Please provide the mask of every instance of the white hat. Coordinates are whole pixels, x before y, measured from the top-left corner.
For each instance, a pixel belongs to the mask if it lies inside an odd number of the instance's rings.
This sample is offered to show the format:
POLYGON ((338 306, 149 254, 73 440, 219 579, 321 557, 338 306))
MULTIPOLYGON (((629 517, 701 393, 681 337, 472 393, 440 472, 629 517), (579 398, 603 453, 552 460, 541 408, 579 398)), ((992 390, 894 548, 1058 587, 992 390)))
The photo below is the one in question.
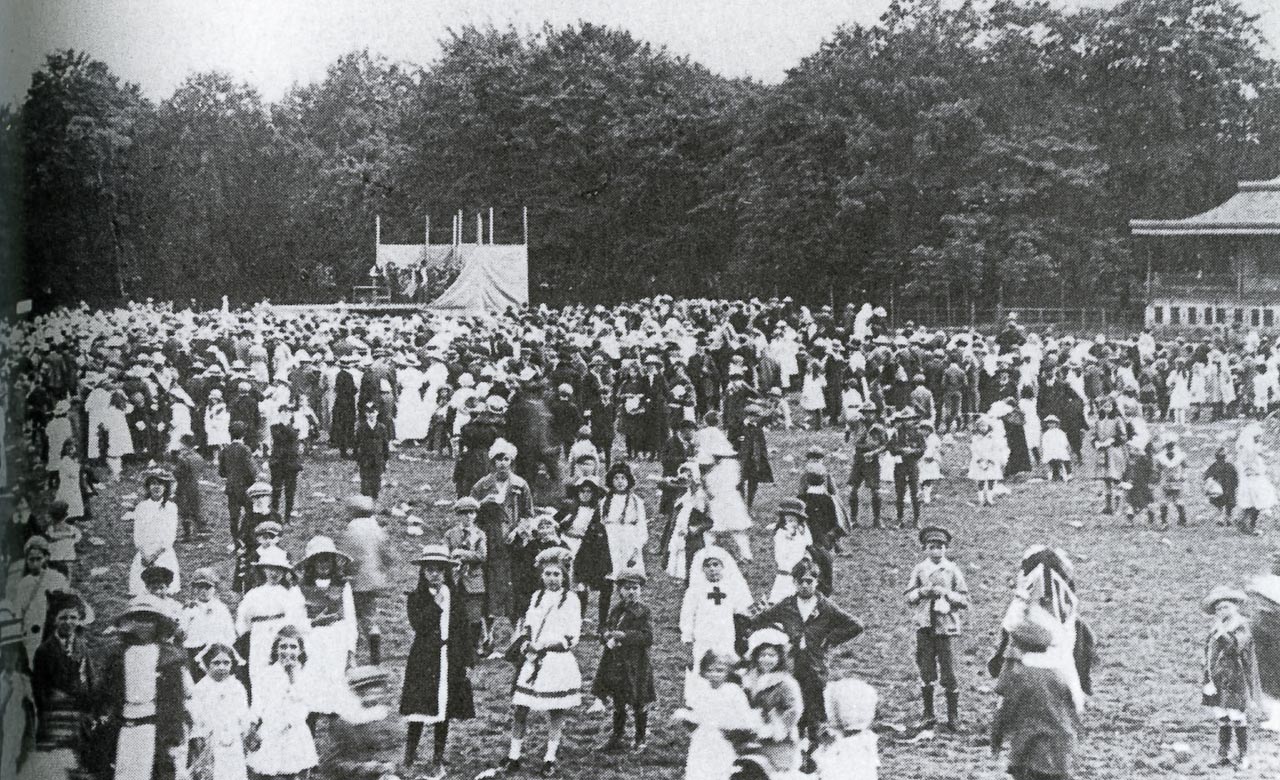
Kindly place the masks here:
POLYGON ((747 648, 747 656, 752 656, 761 646, 777 646, 785 650, 790 647, 790 638, 780 629, 773 627, 767 627, 754 631, 748 639, 747 648))
POLYGON ((839 732, 847 734, 868 729, 874 719, 878 698, 877 692, 871 685, 857 678, 847 678, 828 683, 824 691, 825 706, 828 724, 839 732))
POLYGON ((317 535, 308 541, 302 558, 297 565, 302 566, 308 560, 313 557, 324 554, 329 554, 345 558, 349 560, 349 556, 344 553, 337 550, 333 541, 330 537, 323 535, 317 535))
POLYGON ((510 442, 502 438, 497 438, 488 450, 488 456, 491 461, 500 455, 504 455, 512 460, 516 457, 518 452, 516 446, 510 442))
POLYGON ((286 551, 278 547, 273 546, 269 546, 264 548, 260 548, 258 552, 258 559, 253 565, 259 567, 276 567, 288 570, 292 568, 286 551))

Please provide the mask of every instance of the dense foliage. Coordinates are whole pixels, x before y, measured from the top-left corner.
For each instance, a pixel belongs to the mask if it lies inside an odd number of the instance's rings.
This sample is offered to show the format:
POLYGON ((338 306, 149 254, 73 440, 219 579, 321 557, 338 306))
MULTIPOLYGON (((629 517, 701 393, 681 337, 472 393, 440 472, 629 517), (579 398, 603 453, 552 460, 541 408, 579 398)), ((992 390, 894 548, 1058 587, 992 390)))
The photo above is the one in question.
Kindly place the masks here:
POLYGON ((1145 277, 1124 226, 1129 218, 1185 216, 1229 196, 1238 180, 1280 174, 1280 82, 1252 18, 1227 0, 1128 0, 1110 8, 1067 13, 1046 3, 1017 0, 945 8, 936 0, 896 1, 875 27, 843 26, 775 86, 725 78, 620 31, 586 23, 524 35, 510 29, 468 27, 450 34, 439 61, 420 69, 357 52, 337 60, 320 83, 296 88, 275 105, 220 73, 195 74, 158 105, 83 52, 49 54, 20 107, 0 109, 0 241, 7 292, 34 295, 41 304, 145 298, 310 301, 342 298, 372 264, 374 215, 383 215, 384 242, 418 242, 426 213, 433 214, 433 241, 449 241, 450 213, 462 208, 470 241, 477 212, 497 205, 499 242, 519 240, 521 204, 530 207, 533 295, 548 302, 609 300, 648 293, 791 294, 814 303, 872 298, 905 308, 1125 304, 1145 277))

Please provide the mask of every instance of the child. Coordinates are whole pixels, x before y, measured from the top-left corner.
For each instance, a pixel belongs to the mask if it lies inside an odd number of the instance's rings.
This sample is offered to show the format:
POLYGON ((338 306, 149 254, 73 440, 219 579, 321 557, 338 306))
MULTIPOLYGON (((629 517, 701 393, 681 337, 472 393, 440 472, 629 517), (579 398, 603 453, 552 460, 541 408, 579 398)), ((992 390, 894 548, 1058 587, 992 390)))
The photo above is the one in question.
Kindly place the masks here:
POLYGON ((509 774, 519 771, 528 716, 531 710, 546 712, 549 718, 549 733, 541 771, 544 777, 555 777, 557 756, 568 712, 581 704, 581 673, 572 649, 578 644, 581 627, 581 613, 576 595, 569 589, 571 581, 571 558, 567 549, 551 549, 540 554, 536 563, 542 578, 543 588, 535 594, 525 615, 510 652, 519 665, 512 701, 513 707, 510 748, 500 770, 509 774))
POLYGON ((1050 629, 1031 620, 1023 620, 1009 632, 1010 647, 995 687, 1000 699, 991 727, 991 748, 994 756, 1009 742, 1008 773, 1016 780, 1067 780, 1072 777, 1073 759, 1079 716, 1070 684, 1054 669, 1038 660, 1032 664, 1031 657, 1041 658, 1054 642, 1050 629))
POLYGON ((49 542, 49 566, 65 575, 69 583, 72 581, 72 570, 77 560, 76 546, 82 537, 82 532, 78 527, 71 525, 68 519, 68 506, 66 502, 59 499, 50 503, 49 510, 49 524, 44 533, 49 542))
POLYGON ((247 694, 242 684, 232 674, 237 656, 229 645, 216 642, 208 645, 198 657, 203 673, 193 688, 189 708, 193 723, 191 737, 201 743, 192 763, 192 773, 196 780, 248 780, 244 746, 244 735, 247 729, 249 714, 247 694))
MULTIPOLYGON (((1151 508, 1154 498, 1153 485, 1155 481, 1155 467, 1153 457, 1154 445, 1148 442, 1143 448, 1136 448, 1127 465, 1124 483, 1127 487, 1126 515, 1131 523, 1137 514, 1146 511, 1148 525, 1155 526, 1155 516, 1151 508)), ((1167 515, 1162 515, 1162 525, 1167 528, 1167 515)))
POLYGON ((1153 458, 1161 488, 1160 519, 1161 527, 1167 527, 1169 507, 1172 503, 1177 512, 1177 524, 1182 527, 1187 525, 1186 511, 1183 499, 1183 486, 1185 479, 1185 469, 1186 453, 1179 447, 1177 434, 1171 431, 1165 434, 1163 445, 1153 458))
POLYGON ((1023 417, 1023 432, 1027 448, 1032 459, 1032 463, 1038 465, 1042 458, 1042 422, 1039 417, 1037 401, 1034 388, 1029 385, 1021 387, 1020 396, 1018 402, 1018 408, 1023 417))
POLYGON ((221 389, 213 388, 209 393, 204 415, 205 444, 216 453, 223 446, 231 443, 230 428, 231 423, 229 410, 225 403, 221 389))
POLYGON ((1218 766, 1231 766, 1230 749, 1233 729, 1238 747, 1237 767, 1243 769, 1248 766, 1248 713, 1261 704, 1261 692, 1253 638, 1247 621, 1241 616, 1240 607, 1248 600, 1244 592, 1225 586, 1215 586, 1202 603, 1203 611, 1216 617, 1204 645, 1203 703, 1211 707, 1219 726, 1219 741, 1218 766))
POLYGON ((184 646, 191 662, 191 670, 194 680, 200 681, 212 659, 206 655, 216 645, 233 646, 236 637, 234 623, 229 608, 217 596, 217 575, 212 568, 200 568, 193 573, 191 585, 195 600, 183 609, 180 623, 184 646))
POLYGON ((607 535, 613 576, 631 568, 645 574, 644 549, 648 540, 648 529, 644 501, 640 494, 636 492, 636 480, 630 467, 623 461, 610 467, 607 477, 608 494, 604 498, 601 510, 601 516, 607 535))
POLYGON ((404 766, 410 769, 414 765, 419 742, 426 725, 433 726, 433 763, 427 778, 441 780, 445 776, 444 761, 449 722, 474 717, 473 693, 467 672, 475 662, 476 637, 469 635, 472 625, 463 600, 458 596, 453 579, 457 561, 445 544, 424 545, 421 555, 414 562, 419 569, 416 589, 408 594, 407 612, 414 636, 407 663, 399 711, 407 723, 404 766))
POLYGON ((318 430, 320 426, 318 418, 307 395, 303 393, 296 398, 291 420, 292 426, 298 433, 298 439, 304 455, 309 454, 311 448, 313 431, 318 430))
POLYGON ((850 441, 861 419, 861 413, 866 401, 862 395, 859 378, 855 376, 850 376, 846 380, 841 399, 844 414, 845 428, 844 438, 846 443, 850 441))
MULTIPOLYGON (((707 546, 695 553, 690 571, 690 581, 682 600, 679 622, 682 643, 689 649, 687 668, 691 670, 709 652, 732 653, 737 646, 737 628, 739 616, 748 616, 754 601, 749 587, 736 562, 726 550, 717 546, 707 546)), ((692 699, 686 699, 692 707, 692 699)))
POLYGON ((980 504, 984 506, 993 505, 997 486, 1003 478, 1002 464, 1007 456, 1008 448, 1003 433, 995 430, 989 419, 982 417, 975 424, 974 435, 970 445, 971 452, 968 473, 968 478, 978 484, 980 504))
POLYGON ((313 737, 306 721, 310 713, 310 696, 313 691, 308 684, 306 646, 301 632, 295 625, 286 625, 271 633, 275 635, 269 647, 269 663, 262 667, 252 688, 253 697, 249 716, 251 748, 247 763, 256 776, 306 777, 319 761, 313 737))
POLYGON ((823 361, 811 358, 801 389, 801 406, 806 414, 806 427, 810 427, 815 431, 821 429, 822 414, 826 407, 825 391, 827 383, 823 371, 824 366, 823 361))
POLYGON ((837 502, 827 490, 829 476, 823 467, 821 471, 816 470, 805 473, 805 491, 799 496, 804 502, 807 515, 807 523, 813 543, 830 552, 835 550, 837 540, 842 533, 839 521, 837 502))
POLYGON ((744 492, 748 508, 752 507, 759 484, 771 484, 774 480, 767 443, 761 421, 764 411, 758 404, 748 404, 744 411, 744 420, 737 447, 743 483, 746 488, 744 492))
POLYGON ((1204 488, 1210 504, 1222 512, 1216 524, 1229 527, 1232 523, 1232 515, 1236 501, 1236 492, 1238 484, 1238 474, 1235 467, 1227 458, 1227 451, 1225 447, 1218 447, 1215 453, 1215 460, 1204 473, 1204 488))
POLYGON ((727 651, 708 650, 698 658, 698 676, 694 694, 687 697, 688 706, 673 712, 673 719, 693 729, 690 739, 686 764, 685 780, 705 780, 709 778, 728 778, 732 773, 736 752, 731 742, 725 736, 725 731, 750 728, 752 711, 741 687, 728 679, 737 661, 737 656, 727 651))
POLYGON ((484 566, 487 555, 487 538, 476 522, 480 504, 468 495, 456 500, 453 507, 457 523, 444 534, 443 541, 460 566, 456 574, 455 594, 463 604, 470 632, 477 642, 485 644, 486 655, 491 650, 486 643, 487 634, 483 616, 485 595, 484 566))
POLYGON ((634 751, 639 752, 645 749, 647 726, 647 708, 656 698, 649 651, 653 639, 649 608, 641 601, 641 591, 646 579, 643 573, 633 568, 620 573, 615 580, 619 598, 611 610, 601 637, 603 650, 592 688, 593 694, 601 700, 612 699, 614 709, 612 734, 604 749, 607 754, 625 751, 624 740, 628 707, 633 712, 635 722, 634 751))
POLYGON ((293 571, 286 552, 278 547, 269 546, 260 549, 254 567, 261 577, 260 583, 245 594, 238 607, 235 626, 239 641, 247 646, 241 653, 247 656, 249 688, 256 701, 257 689, 272 662, 273 649, 277 633, 287 627, 298 627, 305 631, 310 630, 306 604, 301 592, 292 582, 293 571))
POLYGON ((871 727, 875 714, 878 697, 874 688, 860 680, 850 678, 828 683, 824 695, 829 739, 813 754, 819 777, 827 778, 843 778, 849 780, 876 780, 878 775, 877 736, 871 727))
POLYGON ((933 421, 923 420, 918 424, 925 441, 925 448, 919 463, 919 471, 920 493, 921 502, 925 505, 931 504, 933 485, 942 479, 941 460, 942 439, 937 435, 933 421))
POLYGON ((353 593, 347 577, 351 562, 344 553, 339 552, 330 536, 316 535, 307 542, 302 560, 296 566, 295 572, 299 578, 298 587, 306 607, 311 648, 307 662, 307 675, 316 689, 310 696, 311 714, 307 722, 314 727, 320 715, 333 716, 351 711, 354 697, 346 686, 346 671, 356 652, 358 632, 353 593))
POLYGON ((770 427, 777 425, 788 431, 794 427, 789 401, 784 397, 782 388, 774 387, 769 390, 766 423, 770 427))
POLYGON ((159 565, 167 568, 175 574, 170 594, 176 594, 180 588, 178 559, 174 550, 178 527, 177 505, 172 501, 173 475, 168 469, 154 468, 147 473, 143 481, 143 487, 147 497, 138 504, 131 513, 134 525, 133 536, 136 552, 130 574, 130 595, 141 595, 144 591, 140 575, 147 566, 159 565))
POLYGON ((195 451, 195 436, 187 432, 180 437, 181 448, 175 455, 174 475, 175 479, 174 500, 182 527, 184 540, 190 540, 193 530, 200 535, 207 533, 201 512, 201 490, 199 481, 206 465, 204 459, 195 451))
POLYGON ((1044 429, 1041 439, 1041 454, 1044 461, 1048 463, 1052 481, 1070 481, 1072 477, 1071 464, 1071 450, 1069 442, 1065 433, 1061 428, 1060 418, 1055 415, 1049 415, 1044 418, 1044 429))
POLYGON ((675 579, 683 581, 692 575, 692 564, 695 554, 705 546, 705 534, 712 526, 707 510, 707 498, 702 486, 701 470, 697 462, 690 461, 681 465, 674 483, 683 488, 683 492, 675 499, 672 532, 667 551, 666 573, 675 579))
POLYGON ((768 597, 769 604, 777 604, 795 593, 795 587, 791 573, 794 566, 807 555, 808 549, 814 542, 807 524, 807 515, 804 502, 793 497, 779 501, 777 512, 778 517, 773 535, 776 576, 768 597))
POLYGON ((919 531, 919 539, 928 557, 913 568, 906 593, 908 604, 914 608, 914 622, 916 630, 916 659, 922 685, 923 718, 920 729, 932 728, 935 723, 933 706, 935 681, 941 682, 947 701, 947 730, 955 734, 960 731, 958 708, 959 691, 955 671, 955 650, 952 645, 961 633, 961 612, 970 606, 967 585, 961 569, 945 556, 952 536, 948 529, 936 526, 927 526, 919 531))

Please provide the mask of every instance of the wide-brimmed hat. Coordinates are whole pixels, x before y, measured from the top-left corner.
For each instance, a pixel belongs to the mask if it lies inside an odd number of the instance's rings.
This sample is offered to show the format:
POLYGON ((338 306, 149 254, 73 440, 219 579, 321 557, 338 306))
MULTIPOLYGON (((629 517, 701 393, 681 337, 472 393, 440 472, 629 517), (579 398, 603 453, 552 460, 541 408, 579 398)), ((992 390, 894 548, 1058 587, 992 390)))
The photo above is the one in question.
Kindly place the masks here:
POLYGON ((326 554, 335 556, 349 561, 351 557, 337 549, 332 538, 324 535, 318 535, 311 538, 306 545, 303 556, 296 566, 301 567, 310 559, 317 556, 326 554))
POLYGON ((161 466, 156 466, 146 471, 143 478, 143 485, 144 489, 148 489, 153 482, 159 482, 166 486, 171 486, 175 480, 173 473, 168 468, 161 466))
POLYGON ((480 502, 470 496, 464 496, 457 499, 454 503, 452 507, 453 512, 458 513, 474 513, 479 511, 480 506, 480 502))
POLYGON ((486 409, 493 414, 503 414, 507 411, 508 405, 506 399, 500 396, 492 395, 485 402, 486 409))
POLYGON ((270 546, 258 549, 258 560, 252 564, 256 567, 273 567, 288 570, 293 568, 290 562, 286 551, 276 546, 270 546))
POLYGON ((790 639, 787 634, 777 627, 770 626, 756 630, 749 637, 747 643, 747 656, 752 656, 760 648, 766 646, 778 647, 783 654, 790 646, 790 639))
POLYGON ((572 496, 576 497, 583 487, 593 489, 597 495, 603 494, 604 490, 599 481, 593 475, 582 475, 575 480, 568 489, 572 496))
POLYGON ((1223 601, 1229 601, 1243 606, 1247 601, 1247 595, 1240 589, 1224 585, 1219 585, 1214 587, 1202 601, 1202 609, 1207 613, 1211 614, 1215 611, 1217 604, 1223 601))
POLYGON ((457 562, 446 545, 437 543, 424 545, 418 556, 413 559, 414 564, 420 566, 433 563, 454 566, 457 562))
POLYGON ((503 438, 497 438, 489 448, 487 457, 491 460, 503 455, 509 459, 513 459, 517 456, 518 451, 515 445, 503 438))
POLYGON ((46 613, 51 621, 61 612, 68 609, 75 609, 79 614, 82 625, 90 625, 94 622, 95 614, 90 604, 76 592, 67 590, 56 590, 47 592, 46 597, 47 602, 46 613))
POLYGON ((180 616, 169 601, 150 594, 143 594, 132 599, 125 608, 115 619, 117 623, 127 617, 136 616, 146 616, 160 618, 174 625, 178 623, 180 616))
POLYGON ((153 584, 160 584, 166 586, 171 585, 175 578, 175 573, 173 569, 165 565, 157 563, 144 568, 140 574, 140 578, 144 585, 149 586, 153 584))

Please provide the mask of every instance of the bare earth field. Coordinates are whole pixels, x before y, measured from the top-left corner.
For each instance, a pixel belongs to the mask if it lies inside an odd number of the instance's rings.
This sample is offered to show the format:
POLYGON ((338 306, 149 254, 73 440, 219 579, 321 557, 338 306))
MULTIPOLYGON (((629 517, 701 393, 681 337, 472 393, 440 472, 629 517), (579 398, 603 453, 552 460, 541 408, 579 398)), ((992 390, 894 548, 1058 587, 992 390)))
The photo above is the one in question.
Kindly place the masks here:
MULTIPOLYGON (((990 778, 1003 776, 1003 760, 992 759, 982 737, 996 701, 984 665, 994 646, 1020 552, 1035 542, 1064 547, 1075 561, 1084 613, 1100 639, 1102 660, 1080 744, 1078 777, 1096 779, 1206 775, 1263 778, 1280 774, 1280 749, 1275 735, 1253 730, 1253 769, 1213 769, 1217 738, 1208 710, 1199 705, 1201 648, 1207 622, 1198 601, 1214 583, 1240 583, 1265 567, 1277 533, 1275 518, 1263 518, 1263 536, 1252 538, 1214 525, 1198 486, 1220 433, 1239 429, 1239 423, 1185 426, 1183 444, 1190 454, 1191 527, 1162 533, 1126 524, 1122 516, 1102 517, 1100 489, 1088 465, 1073 483, 1053 484, 1034 478, 1020 483, 992 509, 976 507, 976 492, 963 477, 968 458, 967 435, 944 448, 946 478, 924 518, 950 525, 957 535, 951 556, 965 568, 974 600, 962 646, 964 736, 901 744, 881 737, 882 778, 990 778), (1191 755, 1175 762, 1171 744, 1189 743, 1191 755)), ((833 675, 859 675, 881 692, 880 721, 905 725, 918 717, 918 685, 913 661, 914 631, 902 597, 908 573, 920 555, 913 531, 861 529, 844 542, 846 554, 836 562, 836 600, 864 623, 867 633, 832 654, 833 675)), ((682 702, 677 623, 681 585, 663 576, 652 558, 647 598, 657 620, 653 658, 659 693, 648 750, 639 756, 606 756, 597 751, 609 734, 608 716, 576 712, 559 757, 565 779, 682 778, 687 732, 669 722, 668 714, 682 702)), ((140 477, 135 469, 93 501, 97 520, 87 527, 76 584, 87 592, 101 617, 94 633, 125 603, 132 528, 118 518, 138 499, 140 477)), ((387 517, 387 525, 406 559, 444 530, 450 515, 436 503, 452 499, 451 463, 406 448, 389 465, 381 506, 410 503, 409 513, 425 518, 425 535, 409 536, 403 518, 387 517)), ((470 778, 505 755, 512 667, 501 661, 485 661, 473 672, 479 716, 450 730, 449 777, 470 778)), ((318 448, 299 477, 299 509, 283 540, 294 559, 314 533, 338 534, 344 523, 341 498, 356 490, 354 465, 318 448)), ((756 562, 747 574, 757 594, 772 578, 771 522, 776 501, 796 485, 796 465, 807 445, 816 441, 832 450, 845 446, 838 431, 769 433, 778 485, 762 487, 754 509, 756 562)), ((217 565, 229 581, 230 568, 225 503, 212 465, 204 493, 213 535, 204 543, 177 546, 184 574, 201 565, 217 565)), ((408 564, 398 572, 401 586, 389 601, 386 661, 399 675, 410 640, 402 593, 411 587, 417 572, 408 564)), ((382 755, 367 758, 399 762, 403 727, 392 719, 382 755)), ((599 655, 599 644, 591 638, 580 646, 578 656, 588 685, 599 655)), ((544 742, 540 721, 533 720, 525 756, 540 760, 544 742)), ((649 491, 655 463, 636 464, 649 491)), ((842 482, 848 463, 830 458, 842 482)), ((892 490, 885 490, 887 517, 892 517, 892 490)), ((652 523, 654 548, 660 528, 652 523)), ((429 758, 429 738, 420 756, 429 758)))

